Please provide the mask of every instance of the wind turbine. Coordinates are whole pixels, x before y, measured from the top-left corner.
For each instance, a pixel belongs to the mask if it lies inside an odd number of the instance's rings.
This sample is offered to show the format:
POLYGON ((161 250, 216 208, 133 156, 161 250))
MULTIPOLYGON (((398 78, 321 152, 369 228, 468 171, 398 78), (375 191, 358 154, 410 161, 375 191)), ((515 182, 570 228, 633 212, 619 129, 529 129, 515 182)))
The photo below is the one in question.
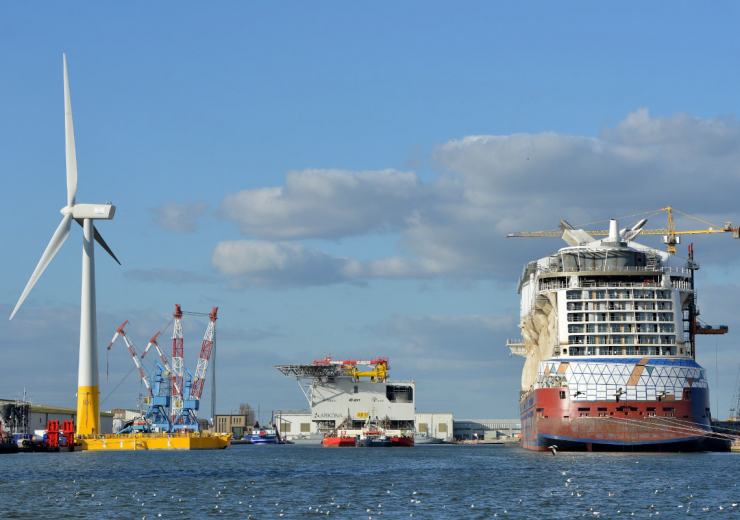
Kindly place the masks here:
POLYGON ((69 235, 73 219, 83 227, 82 283, 80 341, 78 381, 77 427, 76 436, 100 434, 99 389, 94 256, 94 241, 96 241, 121 265, 93 224, 94 220, 113 220, 116 208, 110 204, 76 204, 77 168, 72 115, 67 70, 66 57, 63 53, 64 84, 67 199, 67 205, 60 210, 63 218, 42 256, 10 317, 11 320, 43 272, 69 235))

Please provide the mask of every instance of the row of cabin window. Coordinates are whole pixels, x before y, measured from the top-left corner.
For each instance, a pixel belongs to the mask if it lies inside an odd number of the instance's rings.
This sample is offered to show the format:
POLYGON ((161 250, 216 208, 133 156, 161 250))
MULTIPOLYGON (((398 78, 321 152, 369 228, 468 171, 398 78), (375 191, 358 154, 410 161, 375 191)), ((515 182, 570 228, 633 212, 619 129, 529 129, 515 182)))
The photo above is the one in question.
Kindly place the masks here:
POLYGON ((603 312, 589 313, 569 312, 567 316, 567 322, 643 322, 647 321, 662 322, 670 322, 674 321, 674 313, 670 312, 613 312, 609 313, 603 312))
POLYGON ((622 289, 620 290, 575 290, 567 291, 566 298, 570 300, 577 299, 667 299, 671 299, 671 290, 633 289, 622 289))
POLYGON ((673 301, 657 302, 631 302, 625 301, 621 302, 607 301, 602 302, 567 302, 567 310, 571 311, 590 310, 672 310, 673 306, 673 301))
MULTIPOLYGON (((584 356, 607 355, 630 355, 653 356, 677 356, 677 346, 639 346, 611 347, 603 346, 597 347, 589 346, 587 347, 570 347, 566 350, 569 356, 584 356)), ((680 353, 683 354, 683 348, 680 353)))
POLYGON ((638 335, 636 338, 632 335, 591 336, 575 335, 569 335, 569 345, 662 345, 671 345, 676 344, 676 335, 638 335))
POLYGON ((632 323, 628 324, 568 324, 568 333, 576 334, 591 333, 641 333, 675 333, 675 324, 671 323, 660 324, 644 323, 637 324, 632 323))

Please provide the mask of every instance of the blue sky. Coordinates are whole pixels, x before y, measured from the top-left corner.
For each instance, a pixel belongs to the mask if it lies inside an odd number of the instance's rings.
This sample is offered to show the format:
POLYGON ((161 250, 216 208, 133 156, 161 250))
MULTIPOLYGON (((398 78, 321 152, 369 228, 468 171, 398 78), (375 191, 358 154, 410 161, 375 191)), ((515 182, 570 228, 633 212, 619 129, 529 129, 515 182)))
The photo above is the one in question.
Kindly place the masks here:
MULTIPOLYGON (((733 3, 587 2, 392 2, 356 3, 248 2, 121 3, 4 5, 0 10, 0 172, 4 181, 0 308, 9 314, 58 223, 65 200, 62 53, 67 52, 77 148, 80 202, 114 201, 118 213, 98 228, 124 264, 120 267, 97 252, 98 304, 103 396, 111 392, 133 365, 120 344, 109 354, 107 379, 105 346, 124 319, 139 346, 168 322, 175 302, 194 312, 219 306, 219 412, 246 402, 263 409, 300 409, 306 404, 296 384, 270 368, 270 364, 311 361, 330 351, 337 357, 388 355, 394 379, 416 379, 420 411, 453 411, 459 417, 516 417, 521 360, 508 357, 504 339, 517 336, 518 299, 514 286, 524 263, 559 248, 559 240, 505 240, 506 231, 554 228, 561 217, 578 224, 672 206, 711 222, 740 221, 735 196, 740 179, 740 131, 738 127, 737 8, 733 3)), ((73 406, 76 387, 81 234, 75 229, 12 322, 0 322, 0 347, 13 370, 0 382, 0 397, 14 396, 25 384, 37 402, 73 406)), ((699 339, 700 359, 719 383, 710 381, 722 417, 730 407, 739 359, 733 347, 738 326, 738 243, 725 236, 696 237, 701 305, 704 321, 731 325, 728 337, 699 339)), ((132 373, 102 407, 130 407, 142 387, 132 373)), ((194 368, 205 322, 185 323, 186 366, 194 368)))

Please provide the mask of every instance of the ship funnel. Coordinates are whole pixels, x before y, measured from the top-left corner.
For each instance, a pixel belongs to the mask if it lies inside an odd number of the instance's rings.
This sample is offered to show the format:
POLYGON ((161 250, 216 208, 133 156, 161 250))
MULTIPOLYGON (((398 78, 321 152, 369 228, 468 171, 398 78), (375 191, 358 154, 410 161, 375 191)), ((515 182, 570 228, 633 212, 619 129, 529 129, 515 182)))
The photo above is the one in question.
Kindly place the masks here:
POLYGON ((618 227, 618 219, 610 219, 609 240, 611 242, 620 242, 620 235, 618 227))

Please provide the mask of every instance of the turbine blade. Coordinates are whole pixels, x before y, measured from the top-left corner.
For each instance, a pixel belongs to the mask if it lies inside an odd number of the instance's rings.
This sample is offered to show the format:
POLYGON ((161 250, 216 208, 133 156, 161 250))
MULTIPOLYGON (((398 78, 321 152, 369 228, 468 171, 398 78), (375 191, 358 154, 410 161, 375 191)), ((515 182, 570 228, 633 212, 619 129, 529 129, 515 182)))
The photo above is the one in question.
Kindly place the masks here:
POLYGON ((66 57, 63 53, 64 75, 64 92, 65 114, 65 134, 66 156, 66 170, 68 198, 67 205, 72 208, 75 203, 77 184, 77 166, 72 115, 68 78, 66 57))
MULTIPOLYGON (((119 265, 122 265, 100 234, 95 226, 93 226, 94 230, 94 237, 100 246, 104 248, 119 265)), ((80 226, 84 228, 83 223, 83 219, 74 219, 80 226)))
POLYGON ((66 214, 54 234, 42 256, 9 319, 11 320, 49 263, 69 235, 72 218, 72 214, 66 214))
POLYGON ((94 238, 103 249, 108 252, 111 257, 120 265, 121 265, 120 261, 117 258, 95 227, 93 225, 94 229, 94 238))

